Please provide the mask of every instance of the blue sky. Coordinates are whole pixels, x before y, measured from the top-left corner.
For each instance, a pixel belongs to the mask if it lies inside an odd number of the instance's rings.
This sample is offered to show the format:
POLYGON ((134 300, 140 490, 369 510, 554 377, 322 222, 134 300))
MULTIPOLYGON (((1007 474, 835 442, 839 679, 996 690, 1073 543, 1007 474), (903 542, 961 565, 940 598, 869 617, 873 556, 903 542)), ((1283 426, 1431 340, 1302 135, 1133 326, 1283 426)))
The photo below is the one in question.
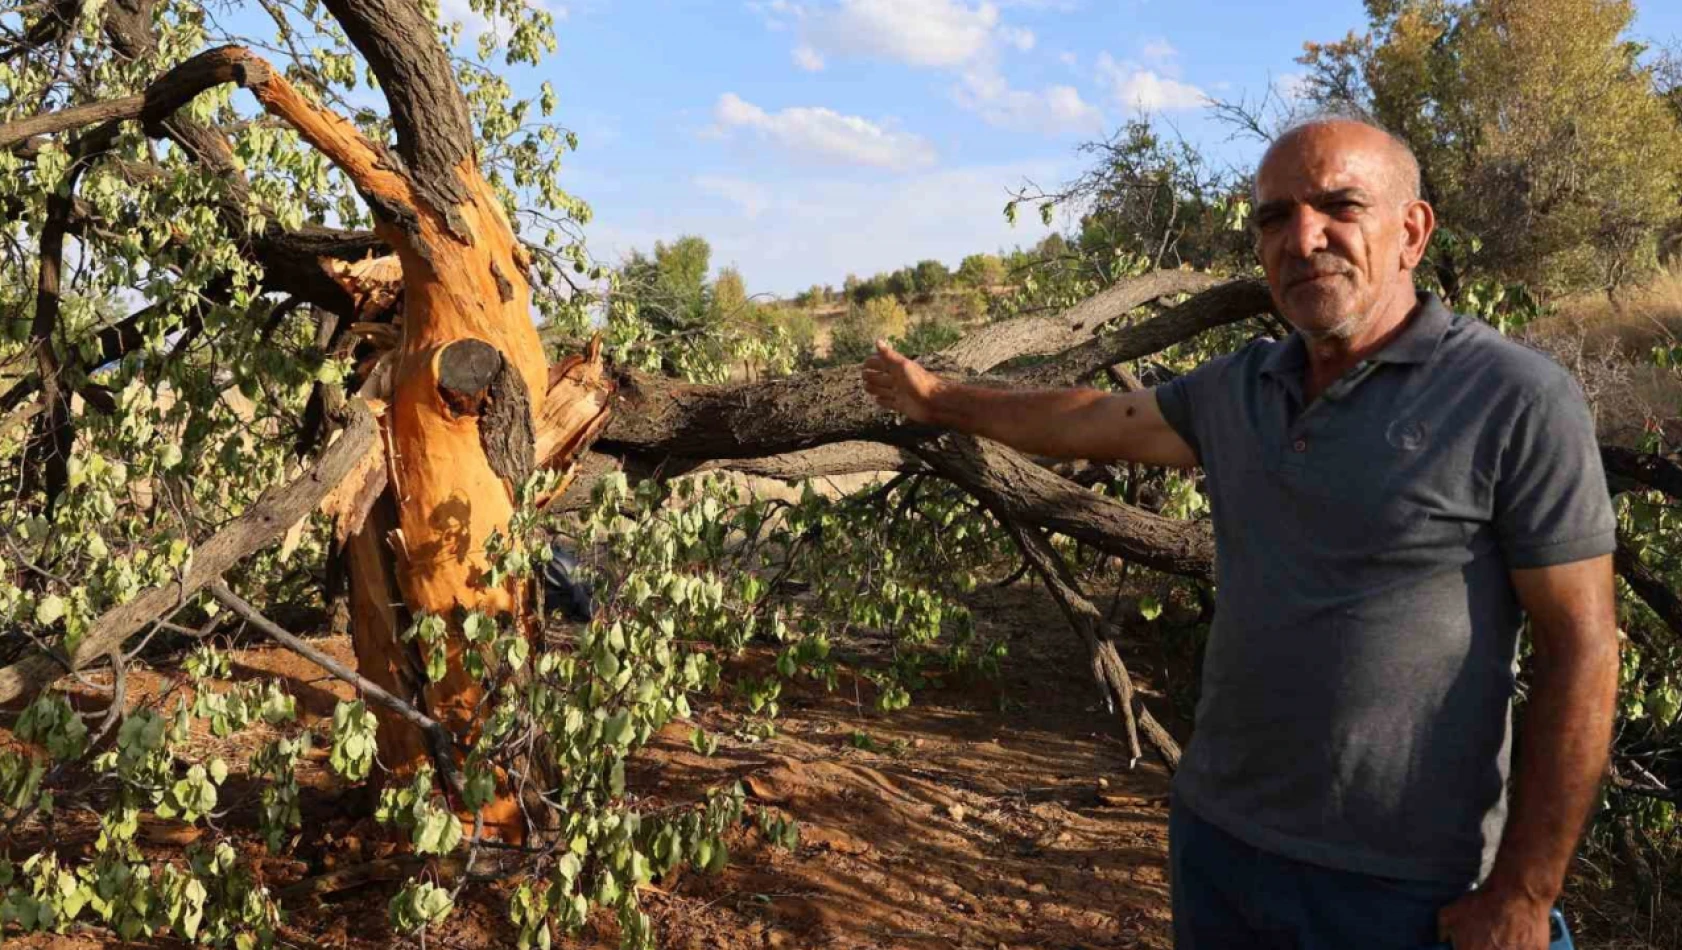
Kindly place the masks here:
MULTIPOLYGON (((965 254, 1032 242, 1045 232, 1031 213, 1012 229, 1000 214, 1009 189, 1028 180, 1052 186, 1080 171, 1079 143, 1097 138, 1143 108, 1233 163, 1253 161, 1257 145, 1236 141, 1208 116, 1201 97, 1257 96, 1273 83, 1286 90, 1301 68, 1293 61, 1305 40, 1335 40, 1366 22, 1360 0, 1174 0, 544 0, 558 18, 559 51, 535 71, 560 93, 560 117, 582 140, 564 175, 564 185, 594 206, 595 219, 585 232, 594 255, 606 261, 688 232, 712 242, 715 266, 737 265, 752 292, 793 293, 814 283, 840 284, 848 271, 864 275, 932 257, 954 265, 965 254)), ((1682 4, 1649 0, 1639 5, 1634 36, 1663 41, 1682 37, 1682 4)), ((466 13, 466 0, 443 0, 446 15, 466 13)))

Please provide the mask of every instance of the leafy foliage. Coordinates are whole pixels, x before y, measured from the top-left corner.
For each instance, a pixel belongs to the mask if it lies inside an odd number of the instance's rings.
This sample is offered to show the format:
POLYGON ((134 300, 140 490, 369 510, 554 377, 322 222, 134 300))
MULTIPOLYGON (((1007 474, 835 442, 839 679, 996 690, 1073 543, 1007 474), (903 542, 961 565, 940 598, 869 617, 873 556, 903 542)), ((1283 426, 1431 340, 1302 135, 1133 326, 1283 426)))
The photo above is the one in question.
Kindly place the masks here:
POLYGON ((1589 288, 1620 289, 1653 267, 1657 240, 1676 215, 1682 188, 1682 130, 1661 76, 1641 61, 1642 47, 1623 38, 1635 11, 1627 0, 1541 0, 1537 2, 1410 0, 1367 3, 1371 30, 1336 43, 1308 44, 1302 61, 1311 68, 1308 89, 1319 100, 1367 109, 1408 141, 1420 159, 1427 195, 1461 242, 1438 245, 1432 260, 1452 293, 1465 280, 1483 273, 1550 293, 1589 288))

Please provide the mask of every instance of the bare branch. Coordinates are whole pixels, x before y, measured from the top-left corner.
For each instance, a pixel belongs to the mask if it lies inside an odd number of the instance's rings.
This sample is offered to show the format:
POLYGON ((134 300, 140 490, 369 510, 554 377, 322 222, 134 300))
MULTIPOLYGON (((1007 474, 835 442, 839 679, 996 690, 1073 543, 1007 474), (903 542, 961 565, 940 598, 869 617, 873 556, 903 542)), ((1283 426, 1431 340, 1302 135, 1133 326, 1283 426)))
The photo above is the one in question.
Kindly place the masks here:
POLYGON ((1181 747, 1145 707, 1117 650, 1115 630, 1107 624, 1094 604, 1085 596, 1063 558, 1059 555, 1041 531, 1016 525, 995 510, 1030 563, 1058 602, 1070 624, 1088 648, 1094 677, 1104 694, 1107 706, 1121 715, 1128 741, 1132 766, 1142 756, 1137 732, 1144 727, 1147 738, 1171 770, 1177 769, 1181 758, 1181 747))
POLYGON ((1067 351, 1052 360, 1006 376, 1017 383, 1038 386, 1068 385, 1085 379, 1114 365, 1155 353, 1207 330, 1273 311, 1272 296, 1263 282, 1251 280, 1236 280, 1213 287, 1158 317, 1132 328, 1090 341, 1067 351))
POLYGON ((441 776, 458 797, 465 801, 465 785, 455 762, 456 749, 453 739, 443 726, 414 707, 264 617, 248 602, 233 593, 219 577, 207 585, 211 596, 241 617, 260 632, 340 679, 352 685, 374 702, 388 709, 420 730, 427 738, 433 760, 441 776))
POLYGON ((153 124, 174 113, 202 92, 219 85, 231 82, 244 86, 267 81, 271 72, 267 63, 238 46, 224 46, 197 54, 163 73, 140 94, 102 102, 90 103, 17 121, 0 127, 0 148, 7 148, 35 136, 53 134, 98 123, 137 119, 153 124))

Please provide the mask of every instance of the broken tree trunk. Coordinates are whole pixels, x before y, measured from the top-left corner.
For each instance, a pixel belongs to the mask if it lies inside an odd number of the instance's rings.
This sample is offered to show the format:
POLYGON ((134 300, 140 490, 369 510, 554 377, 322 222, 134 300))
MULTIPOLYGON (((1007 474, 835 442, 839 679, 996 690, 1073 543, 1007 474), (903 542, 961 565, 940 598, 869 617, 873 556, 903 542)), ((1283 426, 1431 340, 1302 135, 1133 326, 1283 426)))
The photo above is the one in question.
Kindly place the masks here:
MULTIPOLYGON (((326 5, 369 64, 390 104, 397 139, 395 154, 364 137, 354 125, 306 100, 277 75, 249 84, 260 100, 347 174, 375 214, 375 232, 395 254, 402 273, 400 328, 393 350, 375 365, 374 396, 383 398, 383 472, 371 472, 340 519, 353 527, 345 541, 351 587, 353 640, 363 676, 430 714, 464 746, 474 738, 481 686, 464 668, 459 622, 465 611, 510 617, 515 627, 530 634, 527 599, 519 581, 488 584, 487 538, 506 530, 519 488, 537 463, 534 421, 544 416, 552 380, 530 312, 529 258, 512 231, 499 199, 478 168, 467 105, 429 19, 412 0, 327 0, 326 5), (445 675, 435 683, 417 676, 414 655, 401 636, 411 619, 434 614, 448 623, 445 675)), ((381 762, 401 774, 425 760, 425 744, 413 725, 380 707, 381 762)), ((483 816, 487 832, 510 841, 523 837, 517 801, 503 788, 483 816)), ((581 430, 552 439, 579 449, 589 436, 581 430)), ((588 400, 606 390, 572 386, 567 397, 588 400)), ((601 406, 594 402, 581 418, 599 420, 601 406)))

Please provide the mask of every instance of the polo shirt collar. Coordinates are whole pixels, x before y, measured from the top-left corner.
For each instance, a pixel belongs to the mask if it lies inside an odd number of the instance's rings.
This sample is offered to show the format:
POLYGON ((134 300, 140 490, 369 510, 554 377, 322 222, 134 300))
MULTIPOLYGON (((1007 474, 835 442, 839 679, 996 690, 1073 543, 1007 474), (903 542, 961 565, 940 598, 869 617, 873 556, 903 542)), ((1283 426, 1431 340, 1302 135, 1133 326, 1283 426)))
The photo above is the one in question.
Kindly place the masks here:
MULTIPOLYGON (((1401 364, 1423 364, 1431 358, 1450 326, 1453 315, 1438 296, 1422 290, 1418 295, 1418 304, 1398 335, 1380 351, 1368 359, 1373 362, 1401 364)), ((1286 378, 1299 377, 1306 363, 1306 345, 1300 332, 1293 332, 1283 343, 1275 347, 1263 362, 1260 370, 1263 375, 1286 378)))
POLYGON ((1403 364, 1421 364, 1427 362, 1434 353, 1451 325, 1452 313, 1435 293, 1420 291, 1418 295, 1418 305, 1397 336, 1379 352, 1370 357, 1371 361, 1403 364))

